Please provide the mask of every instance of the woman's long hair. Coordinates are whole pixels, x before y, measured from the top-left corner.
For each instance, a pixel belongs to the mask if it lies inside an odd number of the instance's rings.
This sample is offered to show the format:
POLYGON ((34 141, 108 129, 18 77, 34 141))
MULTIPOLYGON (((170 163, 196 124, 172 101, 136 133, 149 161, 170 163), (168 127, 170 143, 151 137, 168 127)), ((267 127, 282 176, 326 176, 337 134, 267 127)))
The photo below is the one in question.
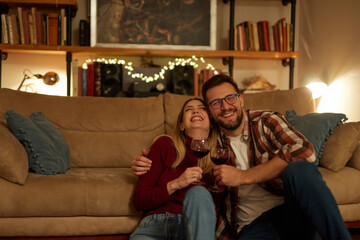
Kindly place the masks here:
MULTIPOLYGON (((172 136, 172 140, 177 154, 176 161, 173 163, 172 168, 176 168, 183 160, 185 156, 186 146, 185 148, 186 138, 185 131, 181 131, 180 127, 183 120, 184 110, 184 109, 187 104, 188 103, 193 100, 197 100, 201 102, 206 106, 205 102, 202 99, 198 98, 192 98, 190 99, 189 99, 184 103, 180 112, 178 115, 177 121, 172 136)), ((210 142, 210 148, 216 146, 218 133, 217 128, 214 124, 213 120, 214 119, 210 118, 210 130, 209 134, 210 142)), ((210 154, 208 154, 199 161, 203 161, 203 164, 200 164, 205 167, 203 169, 204 173, 210 172, 212 169, 214 165, 211 160, 210 158, 210 154)), ((210 116, 210 113, 207 114, 210 116)))

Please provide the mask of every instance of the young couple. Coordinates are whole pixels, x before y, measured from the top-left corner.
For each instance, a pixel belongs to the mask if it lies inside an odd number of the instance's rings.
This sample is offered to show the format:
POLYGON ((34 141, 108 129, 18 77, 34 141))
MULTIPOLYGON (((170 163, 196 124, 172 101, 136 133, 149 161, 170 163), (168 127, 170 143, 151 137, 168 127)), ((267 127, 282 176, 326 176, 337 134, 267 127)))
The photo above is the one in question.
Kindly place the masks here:
POLYGON ((320 235, 321 239, 351 239, 343 221, 334 198, 314 163, 315 156, 312 144, 301 134, 288 124, 281 114, 274 112, 245 110, 243 97, 233 79, 225 75, 216 75, 203 84, 202 93, 204 101, 194 99, 186 102, 180 113, 173 137, 161 137, 153 145, 147 156, 135 156, 132 162, 132 173, 141 176, 134 196, 134 203, 136 208, 144 211, 145 217, 132 235, 131 239, 290 239, 317 239, 320 235), (190 138, 210 136, 213 140, 217 134, 219 142, 227 144, 232 150, 231 165, 214 165, 212 173, 217 183, 227 187, 218 215, 210 193, 203 187, 191 185, 202 177, 202 172, 210 172, 211 165, 209 160, 204 170, 194 166, 195 157, 189 147, 190 138), (211 121, 215 122, 218 127, 212 126, 211 121))

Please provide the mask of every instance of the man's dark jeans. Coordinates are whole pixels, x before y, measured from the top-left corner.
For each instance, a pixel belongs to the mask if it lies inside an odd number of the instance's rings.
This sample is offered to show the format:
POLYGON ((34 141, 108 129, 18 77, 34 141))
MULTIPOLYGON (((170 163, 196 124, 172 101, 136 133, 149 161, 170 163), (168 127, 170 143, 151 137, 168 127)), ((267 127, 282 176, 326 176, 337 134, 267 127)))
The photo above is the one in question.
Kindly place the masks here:
POLYGON ((243 228, 239 234, 237 239, 245 240, 246 239, 274 239, 305 240, 318 239, 320 235, 323 240, 333 239, 334 240, 351 240, 351 236, 346 228, 333 195, 322 178, 321 174, 315 165, 304 160, 289 163, 283 174, 284 186, 284 204, 274 208, 264 213, 248 225, 243 228))

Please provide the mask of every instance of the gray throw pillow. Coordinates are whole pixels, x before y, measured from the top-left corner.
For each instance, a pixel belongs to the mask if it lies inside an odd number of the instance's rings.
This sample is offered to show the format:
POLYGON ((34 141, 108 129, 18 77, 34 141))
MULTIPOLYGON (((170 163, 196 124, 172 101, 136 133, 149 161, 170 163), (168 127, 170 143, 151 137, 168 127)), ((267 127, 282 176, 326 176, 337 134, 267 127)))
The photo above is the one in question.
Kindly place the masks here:
POLYGON ((328 139, 329 135, 333 133, 333 129, 347 120, 346 115, 341 113, 310 113, 302 116, 297 114, 295 110, 288 110, 286 113, 286 119, 295 129, 301 133, 313 144, 316 156, 315 164, 318 165, 320 159, 324 148, 326 140, 328 139))
POLYGON ((65 140, 59 132, 50 121, 48 121, 42 113, 33 113, 30 119, 12 110, 9 110, 4 113, 9 127, 14 136, 23 144, 28 155, 29 163, 29 170, 38 174, 49 175, 54 175, 60 173, 65 173, 68 168, 70 168, 70 159, 69 148, 65 140))

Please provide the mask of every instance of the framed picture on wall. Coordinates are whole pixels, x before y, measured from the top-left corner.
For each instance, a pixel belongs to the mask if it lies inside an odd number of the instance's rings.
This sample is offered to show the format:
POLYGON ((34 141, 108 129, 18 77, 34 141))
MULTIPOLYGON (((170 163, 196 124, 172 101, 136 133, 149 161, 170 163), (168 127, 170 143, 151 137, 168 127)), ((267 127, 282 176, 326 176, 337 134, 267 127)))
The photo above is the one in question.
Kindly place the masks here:
POLYGON ((91 0, 90 8, 91 16, 91 46, 130 48, 146 48, 169 49, 194 49, 199 50, 216 49, 216 0, 136 0, 132 1, 124 0, 91 0))

